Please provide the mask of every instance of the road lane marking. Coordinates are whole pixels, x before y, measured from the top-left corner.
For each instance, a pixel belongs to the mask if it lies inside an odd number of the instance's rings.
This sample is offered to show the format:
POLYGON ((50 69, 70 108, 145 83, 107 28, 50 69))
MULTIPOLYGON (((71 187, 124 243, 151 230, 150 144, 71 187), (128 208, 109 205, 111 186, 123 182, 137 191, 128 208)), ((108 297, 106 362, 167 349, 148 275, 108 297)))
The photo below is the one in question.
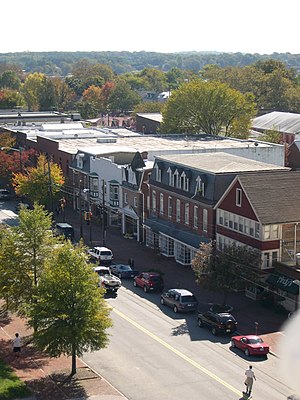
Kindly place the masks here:
POLYGON ((228 383, 196 362, 163 340, 158 337, 142 326, 118 310, 113 307, 113 311, 122 318, 124 319, 141 331, 146 334, 165 347, 201 371, 205 374, 213 379, 237 395, 241 395, 241 391, 236 389, 228 383))

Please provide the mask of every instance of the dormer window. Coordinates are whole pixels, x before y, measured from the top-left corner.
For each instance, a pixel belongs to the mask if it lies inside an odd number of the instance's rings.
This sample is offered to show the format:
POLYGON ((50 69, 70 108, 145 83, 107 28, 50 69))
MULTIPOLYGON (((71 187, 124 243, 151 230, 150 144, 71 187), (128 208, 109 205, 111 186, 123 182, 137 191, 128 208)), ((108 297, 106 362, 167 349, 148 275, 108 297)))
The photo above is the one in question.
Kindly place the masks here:
POLYGON ((161 182, 162 176, 162 171, 159 165, 160 164, 156 164, 154 168, 155 170, 155 178, 157 182, 161 182))
POLYGON ((236 190, 236 206, 241 207, 242 205, 242 190, 238 188, 236 190))
POLYGON ((200 176, 199 175, 196 179, 195 195, 198 194, 199 194, 204 197, 205 193, 205 184, 202 180, 200 176))
POLYGON ((78 153, 77 156, 77 167, 81 169, 83 168, 83 162, 84 154, 82 153, 78 153))

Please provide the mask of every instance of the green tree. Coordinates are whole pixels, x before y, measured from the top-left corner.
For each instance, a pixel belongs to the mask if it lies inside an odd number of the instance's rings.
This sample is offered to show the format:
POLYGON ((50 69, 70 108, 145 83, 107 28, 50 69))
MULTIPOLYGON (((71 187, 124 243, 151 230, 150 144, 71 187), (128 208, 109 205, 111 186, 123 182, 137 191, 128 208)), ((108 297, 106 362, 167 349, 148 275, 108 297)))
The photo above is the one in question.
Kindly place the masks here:
POLYGON ((130 87, 127 82, 120 78, 115 81, 115 85, 112 89, 111 93, 109 97, 109 107, 111 111, 116 112, 126 112, 133 109, 135 106, 141 102, 140 96, 134 91, 130 87))
POLYGON ((162 111, 163 121, 160 128, 162 133, 199 133, 203 132, 210 135, 219 135, 247 137, 252 118, 256 115, 255 106, 253 99, 249 94, 245 95, 231 88, 226 84, 213 81, 209 82, 198 80, 193 81, 182 85, 177 90, 173 91, 171 96, 162 111))
POLYGON ((46 352, 53 357, 58 357, 62 354, 72 356, 72 364, 71 375, 76 374, 76 356, 80 356, 85 352, 98 350, 107 346, 108 342, 108 334, 106 330, 113 325, 109 315, 109 309, 103 297, 103 291, 98 288, 95 275, 87 261, 86 249, 80 245, 74 246, 68 242, 56 248, 46 262, 46 266, 39 282, 37 294, 37 302, 31 308, 29 314, 29 325, 37 328, 33 337, 33 341, 39 349, 46 352))
POLYGON ((38 158, 36 167, 28 167, 22 172, 13 174, 12 181, 13 186, 17 195, 26 197, 33 202, 38 202, 39 204, 46 205, 51 208, 52 208, 54 198, 59 195, 61 187, 64 183, 64 177, 61 168, 55 163, 47 159, 45 155, 41 154, 38 158))
POLYGON ((261 260, 260 254, 258 250, 243 246, 229 245, 222 251, 218 251, 215 247, 215 243, 211 242, 209 243, 201 243, 198 251, 192 261, 192 268, 195 274, 196 282, 203 287, 223 294, 223 304, 226 304, 228 294, 234 290, 244 289, 249 282, 253 284, 258 282, 258 277, 261 260))
POLYGON ((56 78, 58 77, 52 79, 53 84, 54 86, 55 98, 56 104, 55 105, 57 110, 60 111, 71 110, 74 106, 76 99, 76 95, 74 91, 60 78, 56 78))
POLYGON ((4 71, 0 76, 0 87, 8 89, 19 90, 21 85, 21 81, 16 71, 8 70, 6 71, 4 71))
POLYGON ((164 104, 160 102, 144 102, 139 104, 134 107, 133 112, 134 116, 137 113, 159 113, 162 111, 164 104))
POLYGON ((17 312, 20 316, 26 316, 29 305, 34 302, 34 298, 41 274, 43 270, 45 261, 51 252, 54 244, 59 240, 54 238, 50 229, 52 222, 51 215, 39 205, 35 204, 33 210, 29 210, 23 207, 20 211, 19 216, 19 226, 6 229, 0 236, 0 295, 5 298, 10 309, 17 312))
POLYGON ((48 110, 50 110, 56 106, 56 97, 55 88, 52 80, 44 76, 42 82, 41 90, 40 91, 38 96, 39 106, 39 110, 43 111, 48 110))
POLYGON ((259 136, 259 140, 266 142, 281 144, 282 144, 282 135, 279 131, 274 128, 274 129, 266 131, 264 133, 259 136))
POLYGON ((39 110, 40 102, 40 94, 43 90, 43 86, 45 81, 45 76, 44 74, 35 72, 36 73, 30 74, 26 77, 26 78, 22 88, 22 92, 26 102, 29 111, 35 111, 39 110))
POLYGON ((24 99, 22 95, 16 90, 10 89, 1 89, 0 92, 0 109, 4 109, 13 108, 19 106, 23 107, 26 104, 24 99))
POLYGON ((150 90, 152 90, 156 92, 161 92, 167 89, 168 87, 167 80, 166 76, 164 72, 158 69, 154 68, 145 68, 141 71, 140 75, 147 83, 145 89, 150 90))

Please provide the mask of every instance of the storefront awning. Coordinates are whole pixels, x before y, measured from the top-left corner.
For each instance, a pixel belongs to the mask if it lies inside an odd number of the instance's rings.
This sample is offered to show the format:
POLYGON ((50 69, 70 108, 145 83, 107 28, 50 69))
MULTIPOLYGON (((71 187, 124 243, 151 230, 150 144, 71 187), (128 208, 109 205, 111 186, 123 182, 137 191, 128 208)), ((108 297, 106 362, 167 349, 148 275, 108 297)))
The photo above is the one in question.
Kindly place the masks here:
POLYGON ((266 282, 271 284, 283 290, 292 294, 297 295, 299 294, 299 285, 295 283, 294 284, 294 279, 291 278, 284 275, 270 274, 266 280, 266 282))

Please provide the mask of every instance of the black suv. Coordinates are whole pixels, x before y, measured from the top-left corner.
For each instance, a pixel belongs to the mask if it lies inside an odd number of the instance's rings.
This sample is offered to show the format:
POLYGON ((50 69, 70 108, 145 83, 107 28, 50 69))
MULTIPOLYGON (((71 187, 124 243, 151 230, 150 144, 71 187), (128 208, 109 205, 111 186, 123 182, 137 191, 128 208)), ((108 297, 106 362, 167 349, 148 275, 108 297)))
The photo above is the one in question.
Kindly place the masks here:
POLYGON ((159 273, 153 272, 143 272, 138 275, 134 277, 134 278, 133 284, 136 288, 137 286, 142 287, 145 293, 149 291, 162 291, 164 287, 164 282, 162 277, 159 273))
POLYGON ((231 314, 227 313, 217 313, 210 311, 198 314, 198 327, 206 327, 210 328, 213 335, 218 335, 216 334, 222 333, 227 334, 235 332, 237 329, 237 322, 231 314))

